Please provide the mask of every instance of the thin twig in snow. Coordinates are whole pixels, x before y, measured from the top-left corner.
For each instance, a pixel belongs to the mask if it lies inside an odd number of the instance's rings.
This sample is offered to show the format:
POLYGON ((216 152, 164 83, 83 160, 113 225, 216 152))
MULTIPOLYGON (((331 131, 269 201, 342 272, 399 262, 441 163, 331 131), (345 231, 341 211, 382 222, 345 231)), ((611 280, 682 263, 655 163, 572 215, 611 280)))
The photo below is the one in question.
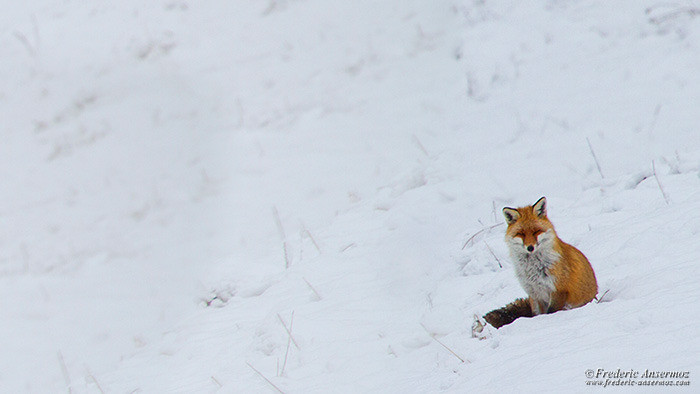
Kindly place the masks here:
POLYGON ((424 146, 415 134, 413 134, 412 137, 414 143, 425 155, 429 157, 429 156, 428 152, 424 146))
POLYGON ((282 240, 285 262, 285 269, 288 269, 290 265, 290 262, 286 235, 283 227, 281 221, 278 210, 277 210, 276 206, 273 206, 273 216, 280 236, 282 240))
POLYGON ((653 159, 652 162, 652 166, 653 174, 657 182, 657 184, 662 194, 667 205, 669 204, 669 199, 658 177, 655 168, 655 164, 653 159))
POLYGON ((261 377, 275 389, 280 393, 284 394, 284 392, 277 386, 266 377, 259 371, 250 364, 251 363, 246 362, 247 365, 261 377))
POLYGON ((23 45, 31 57, 35 57, 36 56, 36 52, 34 48, 26 36, 22 33, 18 31, 14 31, 14 35, 23 45))
POLYGON ((589 138, 586 138, 589 148, 591 154, 594 160, 597 167, 598 171, 601 176, 601 178, 604 178, 604 176, 602 172, 601 167, 597 158, 590 142, 589 138))
MULTIPOLYGON (((285 356, 282 367, 280 372, 280 376, 284 375, 284 370, 285 370, 289 352, 290 345, 292 341, 292 336, 291 331, 293 327, 294 311, 292 311, 289 329, 287 330, 288 336, 288 341, 286 349, 285 356)), ((298 349, 298 346, 294 340, 295 345, 298 349)), ((281 319, 281 318, 278 313, 278 317, 281 319)), ((285 324, 282 321, 283 325, 285 324)), ((285 328, 286 330, 286 325, 285 328)))
POLYGON ((650 133, 653 132, 654 129, 661 109, 661 104, 658 104, 655 109, 653 115, 652 121, 649 128, 648 132, 650 133))
POLYGON ((603 299, 606 294, 611 290, 609 289, 607 290, 602 294, 600 298, 597 298, 596 296, 596 303, 600 303, 603 299))
POLYGON ((320 254, 321 252, 321 250, 318 244, 315 239, 307 228, 302 224, 303 229, 303 233, 305 233, 312 242, 315 247, 320 254))
POLYGON ((220 388, 224 386, 212 375, 211 377, 212 381, 216 383, 220 388))
POLYGON ((71 382, 67 367, 63 356, 60 350, 57 353, 57 354, 61 368, 62 373, 68 389, 68 393, 72 393, 71 382))
POLYGON ((352 243, 344 247, 341 251, 342 252, 344 252, 353 247, 358 246, 354 243, 352 243))
POLYGON ((279 233, 280 237, 283 241, 286 240, 286 235, 283 227, 282 224, 279 213, 276 207, 277 206, 273 206, 272 211, 273 211, 273 215, 275 222, 277 228, 279 233))
POLYGON ((315 288, 310 284, 306 278, 302 277, 302 278, 307 285, 312 291, 315 294, 319 301, 320 300, 323 298, 321 296, 315 288))
POLYGON ((289 253, 288 252, 287 242, 285 240, 283 243, 283 247, 285 262, 285 269, 288 269, 290 265, 289 253))
POLYGON ((430 337, 447 350, 453 355, 457 358, 463 363, 467 362, 455 352, 447 346, 442 342, 436 338, 435 334, 430 332, 427 328, 426 326, 421 323, 421 325, 426 331, 429 335, 430 337))
POLYGON ((92 373, 88 370, 88 375, 92 380, 95 384, 100 392, 100 393, 104 394, 105 393, 101 386, 92 373))
POLYGON ((457 358, 463 363, 467 362, 455 352, 447 346, 442 342, 435 337, 435 335, 431 335, 432 339, 433 339, 447 350, 457 358))
POLYGON ((33 27, 34 43, 32 44, 27 36, 23 33, 19 31, 13 31, 14 35, 24 46, 27 51, 31 57, 36 57, 41 41, 40 38, 36 17, 33 13, 31 17, 33 27))
POLYGON ((499 223, 482 229, 477 232, 474 234, 468 239, 466 241, 463 245, 462 248, 462 250, 478 235, 485 231, 488 231, 496 227, 503 225, 505 223, 499 223))
POLYGON ((495 254, 488 244, 489 243, 484 242, 484 243, 489 251, 496 260, 497 261, 500 268, 504 268, 503 267, 501 263, 500 260, 495 254))
MULTIPOLYGON (((299 349, 299 347, 297 343, 293 337, 291 333, 291 324, 290 322, 290 327, 288 328, 283 320, 279 314, 277 314, 277 316, 283 326, 297 349, 299 349)), ((293 311, 292 313, 292 318, 293 316, 293 311)))

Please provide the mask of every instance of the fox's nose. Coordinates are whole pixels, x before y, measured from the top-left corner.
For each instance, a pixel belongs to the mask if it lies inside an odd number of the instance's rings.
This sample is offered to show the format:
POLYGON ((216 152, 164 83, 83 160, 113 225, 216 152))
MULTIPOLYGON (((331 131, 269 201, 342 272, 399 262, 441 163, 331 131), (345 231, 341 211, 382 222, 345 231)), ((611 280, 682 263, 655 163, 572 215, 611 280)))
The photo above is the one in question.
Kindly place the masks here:
POLYGON ((527 250, 530 252, 534 251, 534 247, 533 245, 529 245, 528 247, 527 245, 527 250))

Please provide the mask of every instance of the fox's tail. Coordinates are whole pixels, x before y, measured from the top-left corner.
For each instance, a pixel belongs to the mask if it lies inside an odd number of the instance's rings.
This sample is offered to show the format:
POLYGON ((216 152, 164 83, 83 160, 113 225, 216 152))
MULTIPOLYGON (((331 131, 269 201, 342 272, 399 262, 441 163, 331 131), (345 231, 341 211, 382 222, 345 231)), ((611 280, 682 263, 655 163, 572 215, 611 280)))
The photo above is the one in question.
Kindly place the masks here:
POLYGON ((520 298, 502 308, 494 310, 484 315, 484 319, 495 328, 497 328, 511 323, 518 318, 523 317, 533 317, 532 310, 530 304, 529 299, 520 298))

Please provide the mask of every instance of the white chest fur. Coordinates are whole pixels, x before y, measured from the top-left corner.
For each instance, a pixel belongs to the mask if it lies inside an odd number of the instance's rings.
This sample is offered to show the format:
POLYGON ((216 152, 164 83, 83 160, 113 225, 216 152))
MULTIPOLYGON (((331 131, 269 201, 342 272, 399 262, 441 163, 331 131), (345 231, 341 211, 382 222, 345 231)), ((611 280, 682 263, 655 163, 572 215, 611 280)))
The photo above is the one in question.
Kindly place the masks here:
POLYGON ((550 274, 550 270, 560 257, 553 249, 553 243, 554 237, 550 230, 546 233, 540 235, 538 241, 536 248, 533 252, 528 252, 520 238, 510 238, 506 239, 511 257, 513 261, 516 275, 521 285, 529 296, 534 300, 542 303, 546 305, 550 303, 551 294, 555 291, 556 287, 555 280, 550 274))

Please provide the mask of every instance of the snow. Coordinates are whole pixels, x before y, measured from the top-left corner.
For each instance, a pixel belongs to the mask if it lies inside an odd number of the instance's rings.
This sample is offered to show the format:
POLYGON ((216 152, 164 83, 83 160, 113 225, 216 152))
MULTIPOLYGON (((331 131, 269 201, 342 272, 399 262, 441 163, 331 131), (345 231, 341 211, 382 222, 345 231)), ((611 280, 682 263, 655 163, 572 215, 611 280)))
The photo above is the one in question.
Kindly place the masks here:
POLYGON ((588 391, 586 369, 690 371, 691 387, 700 370, 697 315, 700 310, 700 202, 700 25, 698 1, 664 3, 657 0, 550 2, 270 0, 265 2, 198 3, 185 0, 96 2, 86 5, 47 0, 7 6, 0 18, 0 117, 2 121, 0 236, 0 349, 0 386, 3 392, 419 392, 588 391), (522 296, 504 241, 502 207, 530 204, 547 195, 549 216, 562 239, 584 251, 594 267, 602 300, 577 309, 517 321, 478 339, 471 336, 472 319, 522 296))

